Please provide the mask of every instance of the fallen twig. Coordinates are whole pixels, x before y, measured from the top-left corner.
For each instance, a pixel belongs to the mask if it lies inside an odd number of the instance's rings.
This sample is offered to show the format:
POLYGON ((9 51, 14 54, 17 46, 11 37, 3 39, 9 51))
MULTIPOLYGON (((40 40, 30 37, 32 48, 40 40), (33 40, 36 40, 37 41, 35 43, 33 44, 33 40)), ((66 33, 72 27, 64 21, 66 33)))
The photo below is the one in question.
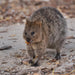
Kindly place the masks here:
POLYGON ((70 36, 65 39, 75 39, 75 37, 74 36, 70 36))
POLYGON ((0 52, 2 50, 6 50, 12 48, 12 46, 3 46, 0 48, 0 52))

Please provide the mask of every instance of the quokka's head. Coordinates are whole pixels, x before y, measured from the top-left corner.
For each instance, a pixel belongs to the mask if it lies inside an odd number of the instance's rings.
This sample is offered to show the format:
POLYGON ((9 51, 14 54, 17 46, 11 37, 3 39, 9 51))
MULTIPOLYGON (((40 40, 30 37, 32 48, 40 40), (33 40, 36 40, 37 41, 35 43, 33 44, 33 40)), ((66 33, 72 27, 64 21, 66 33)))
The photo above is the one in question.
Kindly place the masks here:
POLYGON ((26 41, 30 43, 37 43, 41 41, 42 39, 42 22, 37 20, 38 21, 30 21, 27 17, 26 21, 25 30, 24 28, 23 36, 26 41))

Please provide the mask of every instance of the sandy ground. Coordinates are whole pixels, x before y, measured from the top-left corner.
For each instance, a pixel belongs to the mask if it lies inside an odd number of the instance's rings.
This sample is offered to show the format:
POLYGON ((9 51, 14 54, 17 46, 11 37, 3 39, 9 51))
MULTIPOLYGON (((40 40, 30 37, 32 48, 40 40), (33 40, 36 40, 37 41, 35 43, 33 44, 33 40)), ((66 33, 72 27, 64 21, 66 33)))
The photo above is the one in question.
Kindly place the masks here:
POLYGON ((23 35, 24 24, 20 24, 18 23, 15 25, 0 27, 0 48, 4 46, 11 46, 13 47, 7 50, 6 49, 4 50, 0 50, 0 75, 75 75, 75 70, 74 72, 75 68, 75 18, 71 18, 73 19, 67 19, 67 24, 68 22, 67 26, 68 26, 67 36, 68 38, 65 43, 63 48, 61 50, 61 60, 56 61, 54 60, 53 59, 55 55, 55 50, 49 50, 48 48, 46 53, 41 60, 41 65, 37 67, 31 67, 30 64, 29 64, 26 62, 23 63, 22 61, 28 58, 26 50, 26 46, 22 36, 23 36, 22 33, 23 35), (25 74, 26 71, 29 74, 25 74))

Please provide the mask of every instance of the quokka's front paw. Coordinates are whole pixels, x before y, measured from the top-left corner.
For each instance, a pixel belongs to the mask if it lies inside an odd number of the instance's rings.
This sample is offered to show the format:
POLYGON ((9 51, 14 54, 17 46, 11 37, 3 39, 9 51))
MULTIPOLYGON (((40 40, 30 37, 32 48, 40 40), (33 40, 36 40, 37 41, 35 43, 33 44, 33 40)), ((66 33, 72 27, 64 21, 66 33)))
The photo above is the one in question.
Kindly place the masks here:
POLYGON ((34 67, 39 66, 38 60, 39 59, 35 57, 34 59, 29 61, 29 64, 30 62, 31 66, 36 66, 34 67))

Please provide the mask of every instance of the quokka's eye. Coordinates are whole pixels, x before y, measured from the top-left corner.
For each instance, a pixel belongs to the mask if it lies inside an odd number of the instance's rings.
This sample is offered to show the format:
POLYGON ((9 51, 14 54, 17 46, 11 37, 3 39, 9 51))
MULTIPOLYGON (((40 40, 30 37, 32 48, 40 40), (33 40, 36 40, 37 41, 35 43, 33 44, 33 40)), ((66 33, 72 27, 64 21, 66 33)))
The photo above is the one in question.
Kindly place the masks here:
POLYGON ((25 34, 26 35, 27 35, 26 31, 25 34))
POLYGON ((35 33, 36 32, 31 32, 31 35, 34 35, 35 33))

